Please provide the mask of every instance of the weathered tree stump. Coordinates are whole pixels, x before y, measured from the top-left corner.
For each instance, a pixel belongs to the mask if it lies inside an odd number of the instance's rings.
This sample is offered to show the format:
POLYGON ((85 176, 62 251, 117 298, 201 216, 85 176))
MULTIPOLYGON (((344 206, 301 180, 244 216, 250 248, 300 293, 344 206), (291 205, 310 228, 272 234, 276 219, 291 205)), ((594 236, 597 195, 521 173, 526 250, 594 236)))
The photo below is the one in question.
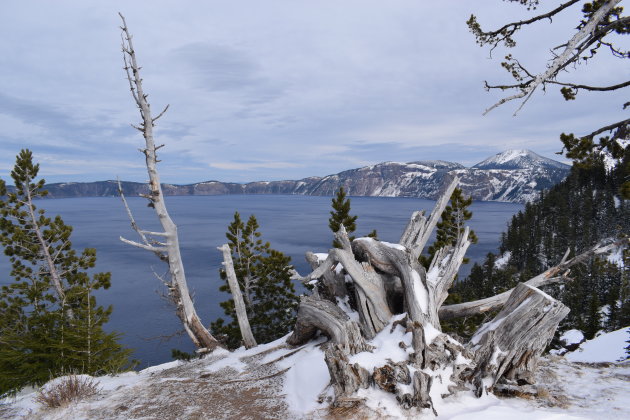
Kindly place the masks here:
POLYGON ((628 244, 628 240, 611 245, 599 245, 569 261, 565 257, 558 265, 505 293, 479 301, 442 307, 470 243, 468 227, 463 230, 455 245, 438 249, 427 271, 417 260, 459 180, 454 179, 427 219, 422 212, 414 212, 397 245, 361 237, 350 242, 343 225, 334 236, 343 248, 330 250, 325 259, 310 253, 308 259, 313 269, 312 273, 300 279, 316 286, 314 296, 302 298, 294 332, 286 342, 295 345, 303 344, 320 332, 331 339, 325 345, 325 357, 334 391, 336 404, 358 401, 353 396, 360 388, 373 387, 394 395, 403 408, 431 408, 434 412, 432 386, 437 383, 446 384, 440 398, 465 390, 474 390, 479 397, 485 389, 520 389, 526 392, 531 386, 538 358, 550 341, 559 323, 569 311, 565 306, 534 287, 566 279, 566 271, 570 266, 596 254, 601 254, 628 244), (504 307, 493 321, 481 327, 466 346, 440 331, 440 317, 449 318, 473 314, 504 307), (387 339, 388 332, 403 351, 396 361, 387 358, 369 370, 357 363, 351 363, 353 355, 367 351, 378 351, 377 345, 387 339), (391 317, 403 313, 407 314, 394 322, 391 317))
MULTIPOLYGON (((521 283, 512 292, 503 309, 493 320, 483 325, 471 339, 468 348, 474 355, 476 366, 473 377, 491 379, 489 389, 500 381, 514 385, 530 385, 534 383, 533 374, 537 367, 537 359, 551 341, 559 323, 570 312, 566 306, 538 289, 521 283)), ((477 379, 477 395, 483 391, 478 387, 481 382, 477 379)))

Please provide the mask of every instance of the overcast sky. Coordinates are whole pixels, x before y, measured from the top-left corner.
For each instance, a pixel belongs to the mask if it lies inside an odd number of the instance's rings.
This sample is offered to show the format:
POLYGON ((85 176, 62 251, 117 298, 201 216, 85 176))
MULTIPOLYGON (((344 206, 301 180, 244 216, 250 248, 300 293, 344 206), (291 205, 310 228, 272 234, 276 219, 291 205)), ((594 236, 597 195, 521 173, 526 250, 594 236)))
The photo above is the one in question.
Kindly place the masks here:
MULTIPOLYGON (((545 156, 560 159, 554 152, 560 151, 559 133, 572 131, 582 135, 622 118, 623 92, 580 94, 577 101, 565 102, 556 88, 537 93, 516 117, 511 116, 519 104, 511 102, 482 117, 483 110, 501 98, 501 92, 484 92, 483 81, 510 82, 509 75, 499 66, 505 50, 495 50, 490 60, 488 49, 477 46, 464 21, 474 12, 482 24, 492 29, 507 20, 529 16, 525 8, 498 0, 470 1, 275 0, 255 1, 13 1, 0 1, 0 176, 5 179, 20 148, 32 148, 48 182, 120 179, 146 181, 142 155, 137 151, 144 139, 129 124, 139 121, 122 69, 118 10, 125 15, 132 33, 149 99, 155 112, 170 103, 170 110, 158 123, 155 142, 165 143, 160 169, 163 182, 184 183, 211 180, 244 182, 258 180, 297 179, 314 175, 321 176, 382 161, 447 160, 471 165, 508 148, 527 148, 545 156)), ((534 71, 543 70, 551 48, 567 40, 574 32, 576 13, 551 23, 542 22, 519 35, 513 54, 534 71)), ((627 80, 627 64, 603 56, 567 76, 571 80, 596 84, 618 83, 627 80)))

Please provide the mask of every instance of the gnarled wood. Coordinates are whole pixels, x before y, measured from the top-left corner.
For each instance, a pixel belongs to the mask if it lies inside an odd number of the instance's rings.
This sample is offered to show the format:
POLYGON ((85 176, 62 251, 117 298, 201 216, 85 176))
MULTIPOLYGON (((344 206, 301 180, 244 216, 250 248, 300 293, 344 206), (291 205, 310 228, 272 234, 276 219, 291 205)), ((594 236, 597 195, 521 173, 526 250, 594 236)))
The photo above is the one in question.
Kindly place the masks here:
POLYGON ((521 283, 512 292, 502 311, 491 321, 483 325, 471 339, 467 347, 474 355, 476 366, 473 376, 477 385, 477 396, 484 390, 479 388, 483 378, 490 377, 491 387, 499 381, 520 385, 533 383, 533 373, 537 366, 537 359, 550 342, 560 321, 569 313, 569 309, 560 302, 536 288, 521 283))
POLYGON ((422 324, 431 323, 435 328, 440 329, 438 309, 446 298, 450 287, 461 264, 470 242, 468 238, 469 228, 465 230, 455 246, 442 249, 437 253, 432 263, 428 274, 411 252, 402 247, 395 247, 367 238, 359 238, 353 242, 352 247, 355 256, 362 261, 366 261, 379 270, 389 275, 395 276, 401 280, 405 303, 405 308, 411 320, 422 324))
POLYGON ((347 355, 347 351, 342 345, 331 343, 325 348, 325 359, 329 372, 335 395, 335 404, 344 398, 349 397, 353 394, 360 388, 366 388, 370 385, 371 379, 370 373, 364 368, 357 364, 350 364, 347 355))
POLYGON ((458 182, 455 178, 427 221, 422 212, 415 212, 401 239, 401 244, 392 244, 369 238, 358 238, 351 242, 342 226, 335 236, 342 248, 330 250, 326 259, 310 257, 313 272, 302 280, 317 283, 317 288, 336 299, 303 298, 298 313, 298 321, 293 335, 287 340, 291 344, 301 344, 321 331, 331 338, 324 355, 335 391, 336 402, 353 401, 352 396, 361 387, 376 386, 395 395, 401 407, 431 408, 436 415, 431 395, 431 386, 437 381, 449 383, 442 397, 473 387, 479 395, 484 389, 484 379, 490 377, 492 386, 514 389, 531 382, 537 359, 550 340, 558 324, 568 311, 565 306, 529 285, 553 283, 559 274, 566 276, 569 267, 593 255, 609 251, 622 243, 596 247, 570 260, 563 258, 560 264, 508 293, 490 299, 494 308, 505 303, 505 307, 494 321, 479 330, 469 345, 464 346, 440 330, 440 318, 458 304, 442 307, 469 245, 469 229, 465 227, 455 245, 438 250, 427 271, 418 261, 418 255, 458 182), (369 339, 380 333, 381 341, 386 335, 384 328, 391 320, 392 314, 403 312, 407 315, 393 322, 391 333, 402 324, 410 334, 413 352, 409 352, 409 336, 398 344, 409 353, 408 359, 375 367, 372 373, 360 366, 349 362, 351 355, 370 347, 369 339), (347 308, 348 303, 359 314, 359 324, 350 321, 348 316, 339 306, 347 308), (327 274, 338 281, 344 276, 343 288, 336 289, 326 278, 327 274), (350 301, 338 295, 347 291, 350 301), (354 339, 358 345, 352 346, 354 339))
POLYGON ((331 343, 339 345, 350 355, 355 354, 359 352, 371 350, 373 348, 366 343, 356 322, 351 320, 349 316, 336 305, 329 301, 308 296, 303 296, 298 307, 297 320, 294 330, 290 337, 286 340, 289 345, 300 345, 305 343, 315 336, 318 330, 328 336, 331 343))

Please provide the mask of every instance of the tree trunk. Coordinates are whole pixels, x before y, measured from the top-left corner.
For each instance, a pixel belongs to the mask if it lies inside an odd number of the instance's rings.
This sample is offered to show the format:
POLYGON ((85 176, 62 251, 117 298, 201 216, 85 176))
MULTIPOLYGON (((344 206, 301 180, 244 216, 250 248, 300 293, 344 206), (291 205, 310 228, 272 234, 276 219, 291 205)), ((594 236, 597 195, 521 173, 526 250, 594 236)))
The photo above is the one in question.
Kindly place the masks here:
POLYGON ((228 244, 224 244, 216 249, 222 251, 224 260, 223 265, 226 272, 228 283, 234 302, 236 315, 244 345, 248 349, 256 346, 257 344, 251 330, 243 298, 234 269, 230 248, 228 244))
POLYGON ((124 61, 131 93, 139 109, 142 120, 141 126, 136 128, 141 131, 145 140, 145 148, 141 150, 144 155, 149 178, 150 193, 146 198, 150 199, 150 204, 155 210, 164 232, 139 232, 145 244, 121 239, 125 242, 153 252, 165 254, 168 263, 171 279, 170 295, 177 307, 176 312, 182 322, 187 333, 196 346, 210 351, 216 348, 219 344, 202 323, 196 313, 188 288, 178 240, 177 227, 170 217, 165 204, 157 166, 157 149, 163 146, 156 147, 153 135, 153 128, 155 121, 161 117, 168 108, 168 106, 157 117, 153 118, 147 96, 144 92, 131 36, 128 31, 124 17, 120 14, 122 20, 123 42, 122 48, 124 61), (159 236, 164 242, 147 239, 147 236, 159 236))
POLYGON ((30 179, 25 183, 24 190, 26 192, 27 200, 26 204, 30 221, 38 241, 38 246, 48 269, 52 283, 66 315, 70 319, 74 319, 74 314, 71 308, 66 306, 66 300, 65 289, 63 285, 62 279, 56 264, 55 258, 50 252, 50 245, 44 237, 34 209, 32 198, 32 193, 30 187, 30 179))
POLYGON ((478 396, 484 391, 481 387, 484 378, 491 378, 488 389, 492 389, 499 381, 512 385, 534 384, 533 374, 537 367, 537 359, 551 341, 559 323, 569 312, 569 308, 538 289, 521 282, 512 292, 504 307, 493 320, 481 326, 471 339, 467 347, 474 355, 476 366, 473 375, 473 381, 476 385, 476 392, 478 396))

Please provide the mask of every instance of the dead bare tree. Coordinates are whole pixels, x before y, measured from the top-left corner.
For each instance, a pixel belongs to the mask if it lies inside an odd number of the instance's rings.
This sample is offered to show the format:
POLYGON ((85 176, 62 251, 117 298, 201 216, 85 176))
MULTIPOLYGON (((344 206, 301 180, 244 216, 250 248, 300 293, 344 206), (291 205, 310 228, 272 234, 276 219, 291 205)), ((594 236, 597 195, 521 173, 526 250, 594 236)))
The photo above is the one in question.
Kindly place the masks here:
POLYGON ((154 123, 167 112, 168 106, 154 118, 152 115, 150 105, 147 99, 148 95, 144 92, 135 50, 124 16, 119 13, 122 21, 121 31, 123 59, 131 94, 139 110, 142 121, 139 126, 132 126, 141 132, 145 140, 145 147, 140 150, 144 155, 149 178, 150 194, 143 196, 148 199, 150 206, 154 208, 163 231, 159 232, 146 231, 139 228, 135 221, 127 204, 122 195, 125 205, 131 220, 133 229, 139 234, 142 242, 131 241, 121 237, 121 241, 139 248, 153 252, 162 260, 167 262, 170 274, 169 295, 176 308, 176 312, 193 343, 201 350, 212 351, 220 344, 202 323, 196 311, 188 289, 184 268, 179 246, 177 227, 170 217, 165 204, 157 166, 157 150, 164 146, 155 146, 153 131, 154 123))
MULTIPOLYGON (((300 280, 315 286, 313 295, 301 299, 294 333, 286 341, 292 345, 302 345, 320 332, 330 338, 325 347, 325 357, 335 395, 335 405, 355 403, 357 389, 376 386, 395 395, 401 407, 433 408, 432 385, 438 381, 449 389, 441 397, 466 389, 472 389, 479 395, 490 390, 519 390, 524 393, 532 384, 538 358, 552 338, 560 321, 568 314, 568 307, 535 287, 549 283, 567 280, 568 268, 596 254, 601 255, 628 243, 628 239, 608 245, 600 245, 570 260, 566 256, 559 265, 503 294, 481 301, 458 305, 442 306, 470 243, 468 227, 462 232, 455 245, 439 249, 427 270, 419 263, 418 258, 458 182, 455 178, 447 188, 428 219, 420 212, 414 212, 397 245, 368 238, 357 238, 351 242, 342 225, 335 237, 342 249, 330 249, 326 259, 316 259, 313 254, 306 255, 314 271, 300 280), (352 359, 355 354, 374 350, 379 340, 369 341, 377 335, 392 334, 400 324, 404 329, 405 338, 398 344, 409 354, 405 361, 386 359, 371 372, 352 359), (480 328, 466 346, 441 332, 440 319, 463 316, 503 307, 494 319, 480 328)), ((390 339, 401 340, 399 335, 390 339)))

